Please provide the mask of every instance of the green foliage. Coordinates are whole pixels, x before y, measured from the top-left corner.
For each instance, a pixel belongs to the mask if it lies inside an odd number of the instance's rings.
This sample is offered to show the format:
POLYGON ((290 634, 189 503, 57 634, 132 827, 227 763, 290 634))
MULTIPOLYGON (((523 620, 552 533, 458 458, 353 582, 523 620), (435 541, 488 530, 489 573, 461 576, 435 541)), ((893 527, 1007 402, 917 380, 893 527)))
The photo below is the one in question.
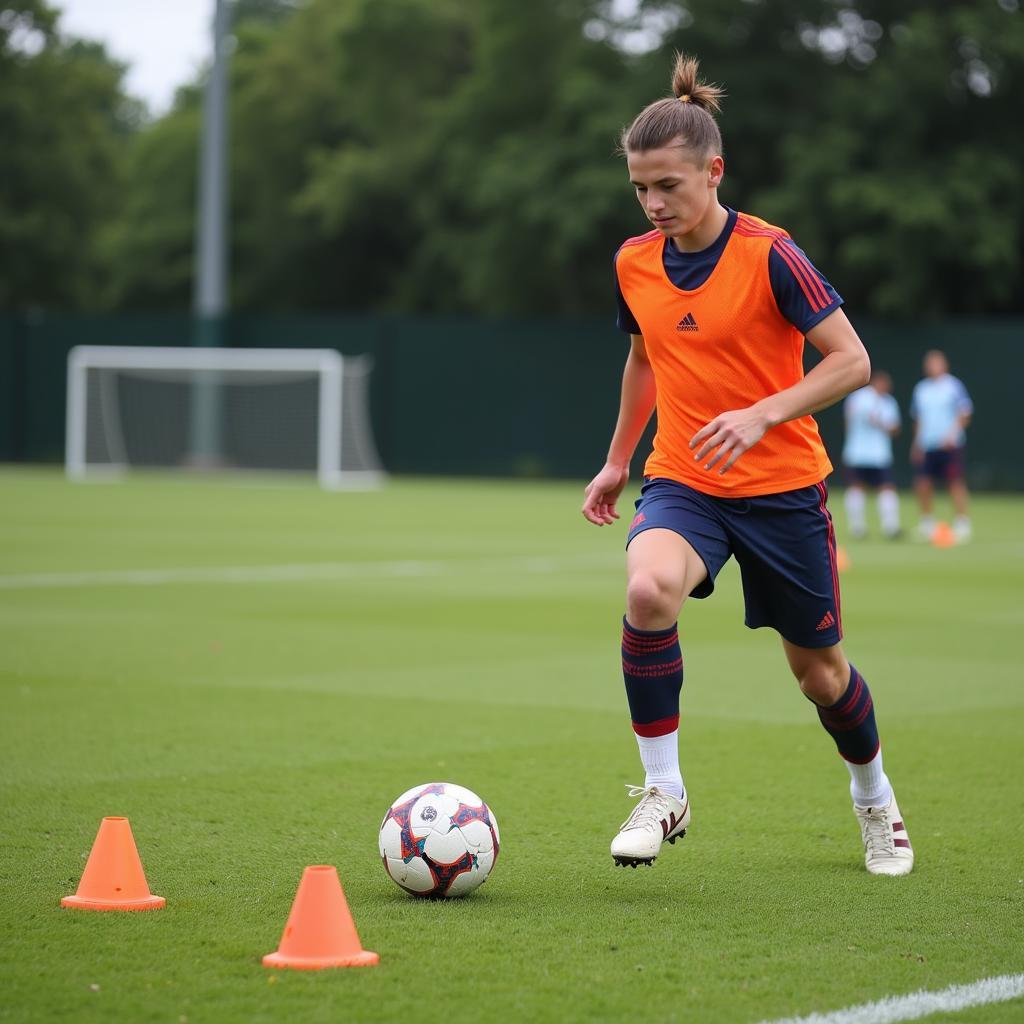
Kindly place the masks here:
POLYGON ((175 310, 189 307, 193 275, 195 214, 198 152, 197 141, 201 123, 199 97, 193 89, 180 95, 175 115, 165 117, 139 134, 127 149, 125 176, 132 184, 124 190, 115 216, 107 225, 102 239, 109 266, 104 295, 109 304, 156 310, 175 310))
MULTIPOLYGON (((645 0, 624 20, 607 0, 305 0, 236 0, 231 70, 231 299, 240 310, 331 309, 413 312, 546 313, 611 312, 609 261, 620 240, 645 229, 614 148, 619 131, 644 104, 666 93, 672 49, 697 53, 706 74, 729 91, 721 120, 728 162, 722 200, 785 226, 841 291, 854 313, 912 317, 1018 310, 1023 289, 1024 138, 1016 128, 1024 55, 1024 18, 1015 0, 956 0, 952 3, 809 0, 768 3, 745 0, 645 0)), ((45 4, 25 1, 0 8, 0 33, 37 20, 48 46, 32 58, 6 44, 0 55, 0 122, 19 143, 0 154, 0 232, 6 273, 0 303, 105 304, 111 308, 186 308, 190 301, 202 78, 179 93, 175 108, 125 142, 126 110, 114 69, 96 49, 60 43, 45 4)))
POLYGON ((121 141, 138 119, 139 107, 126 100, 121 88, 122 69, 97 45, 65 40, 59 35, 56 12, 38 0, 0 3, 0 307, 11 309, 42 305, 89 308, 95 304, 106 267, 100 243, 102 225, 115 213, 122 177, 121 141))
POLYGON ((809 145, 805 133, 784 135, 780 147, 786 158, 786 173, 754 190, 753 201, 811 244, 844 292, 866 311, 887 314, 971 313, 1020 308, 1024 214, 1024 140, 1016 127, 1024 61, 1024 17, 993 3, 873 5, 871 14, 883 35, 872 45, 877 54, 866 67, 844 62, 828 74, 828 88, 810 99, 816 121, 817 145, 809 145))

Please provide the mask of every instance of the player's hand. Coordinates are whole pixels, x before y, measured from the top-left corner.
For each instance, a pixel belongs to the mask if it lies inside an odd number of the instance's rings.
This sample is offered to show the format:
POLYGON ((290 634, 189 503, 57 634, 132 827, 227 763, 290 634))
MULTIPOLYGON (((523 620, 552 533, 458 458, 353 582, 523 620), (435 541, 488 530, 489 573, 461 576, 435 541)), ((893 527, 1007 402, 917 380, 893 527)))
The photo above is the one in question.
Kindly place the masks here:
POLYGON ((910 459, 912 464, 916 466, 921 465, 924 460, 923 451, 916 443, 911 445, 910 452, 910 459))
POLYGON ((690 440, 689 446, 694 452, 695 461, 702 462, 704 470, 710 470, 719 465, 719 475, 724 474, 739 458, 742 454, 759 442, 771 425, 766 415, 755 406, 749 408, 724 412, 699 430, 690 440))
POLYGON ((628 480, 628 468, 607 462, 602 469, 585 488, 585 499, 581 510, 584 517, 591 523, 598 526, 610 525, 620 517, 616 509, 616 503, 628 480))

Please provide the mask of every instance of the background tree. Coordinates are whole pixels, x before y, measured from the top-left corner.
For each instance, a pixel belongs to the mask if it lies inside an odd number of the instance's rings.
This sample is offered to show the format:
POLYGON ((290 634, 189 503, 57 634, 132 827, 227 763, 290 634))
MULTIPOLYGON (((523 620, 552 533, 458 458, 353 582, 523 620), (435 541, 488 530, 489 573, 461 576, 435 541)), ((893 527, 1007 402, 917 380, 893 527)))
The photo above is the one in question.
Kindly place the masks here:
MULTIPOLYGON (((722 200, 786 226, 836 284, 856 314, 914 317, 1019 310, 1024 287, 1022 249, 1024 139, 1015 125, 1024 58, 1024 21, 1017 0, 900 1, 862 0, 641 0, 626 18, 613 0, 323 0, 236 0, 231 81, 231 301, 234 309, 549 314, 611 312, 610 259, 621 239, 646 228, 615 150, 618 132, 645 103, 666 93, 673 49, 699 54, 705 74, 728 89, 722 121, 728 167, 722 200)), ((141 123, 120 93, 120 71, 97 48, 60 41, 47 6, 27 0, 0 8, 0 126, 17 144, 0 152, 0 240, 6 273, 0 305, 30 301, 86 308, 188 309, 191 294, 195 189, 202 78, 180 91, 173 109, 153 123, 141 123)))
POLYGON ((0 308, 17 309, 43 305, 84 309, 96 306, 107 267, 101 244, 102 227, 114 213, 123 179, 123 152, 125 141, 141 120, 141 105, 128 101, 122 89, 123 69, 97 44, 64 40, 58 32, 57 13, 40 0, 0 3, 0 308))

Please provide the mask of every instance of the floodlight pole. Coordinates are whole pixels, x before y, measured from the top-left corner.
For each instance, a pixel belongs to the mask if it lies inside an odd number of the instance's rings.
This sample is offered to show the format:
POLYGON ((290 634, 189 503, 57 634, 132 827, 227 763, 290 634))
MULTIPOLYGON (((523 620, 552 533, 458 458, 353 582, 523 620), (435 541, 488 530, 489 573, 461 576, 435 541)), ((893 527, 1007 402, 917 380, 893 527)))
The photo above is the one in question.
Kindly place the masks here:
MULTIPOLYGON (((227 211, 228 59, 230 8, 228 0, 216 0, 213 27, 213 61, 205 88, 199 164, 196 224, 196 249, 193 302, 193 346, 218 347, 223 343, 224 318, 227 311, 227 211)), ((214 375, 200 376, 193 388, 190 428, 190 461, 197 466, 211 467, 222 463, 222 412, 219 382, 214 375)))

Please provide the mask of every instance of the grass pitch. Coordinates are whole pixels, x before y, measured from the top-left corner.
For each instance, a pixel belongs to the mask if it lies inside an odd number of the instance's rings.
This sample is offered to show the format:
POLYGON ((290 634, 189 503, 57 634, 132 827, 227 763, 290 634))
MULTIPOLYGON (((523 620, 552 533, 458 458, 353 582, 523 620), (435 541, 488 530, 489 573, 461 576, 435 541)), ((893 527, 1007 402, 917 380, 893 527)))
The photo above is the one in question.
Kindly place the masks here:
MULTIPOLYGON (((910 878, 873 878, 865 874, 843 764, 787 672, 775 634, 744 629, 737 571, 728 566, 712 599, 684 609, 683 768, 695 811, 690 834, 645 871, 613 868, 607 842, 631 807, 622 784, 642 781, 618 669, 624 525, 597 531, 579 517, 580 486, 400 480, 379 493, 321 493, 310 486, 139 478, 117 485, 71 486, 54 472, 0 472, 0 657, 2 770, 0 1019, 171 1022, 449 1020, 750 1022, 829 1009, 1024 969, 1021 762, 1024 692, 1018 643, 1024 623, 1024 504, 1008 497, 977 500, 974 543, 949 550, 874 541, 846 545, 853 564, 843 579, 847 651, 872 685, 889 768, 918 856, 910 878), (498 816, 504 845, 493 876, 474 896, 453 903, 416 902, 388 880, 376 856, 376 828, 389 803, 412 784, 450 779, 480 792, 498 816), (383 957, 377 969, 305 973, 264 970, 259 956, 276 948, 303 866, 337 864, 364 943, 383 957), (59 897, 74 891, 101 815, 129 815, 153 891, 168 898, 163 912, 100 915, 59 909, 59 897)), ((1024 1019, 1021 1001, 944 1016, 973 1024, 1024 1019)))

